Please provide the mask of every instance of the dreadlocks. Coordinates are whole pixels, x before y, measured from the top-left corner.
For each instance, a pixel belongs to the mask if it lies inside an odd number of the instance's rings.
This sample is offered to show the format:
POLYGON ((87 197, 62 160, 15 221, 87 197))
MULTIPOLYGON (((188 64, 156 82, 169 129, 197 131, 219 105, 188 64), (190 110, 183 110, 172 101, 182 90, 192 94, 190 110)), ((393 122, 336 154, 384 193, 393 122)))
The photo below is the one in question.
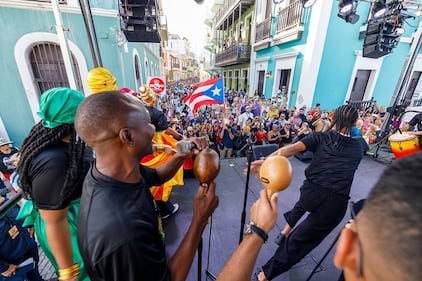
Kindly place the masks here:
POLYGON ((343 131, 342 133, 349 134, 354 123, 358 118, 358 114, 357 110, 353 107, 349 105, 344 105, 337 108, 334 113, 333 120, 328 130, 330 130, 334 128, 335 131, 340 132, 340 130, 344 130, 343 131))
POLYGON ((29 134, 24 141, 21 148, 21 155, 19 164, 17 170, 20 177, 20 185, 26 195, 32 196, 32 186, 31 179, 29 175, 29 168, 34 157, 47 148, 63 141, 61 140, 69 135, 71 136, 69 150, 70 158, 65 180, 65 193, 61 201, 62 202, 66 201, 83 180, 85 174, 84 159, 83 157, 85 149, 85 145, 83 141, 77 137, 73 124, 64 124, 51 129, 44 127, 39 121, 31 130, 29 134))

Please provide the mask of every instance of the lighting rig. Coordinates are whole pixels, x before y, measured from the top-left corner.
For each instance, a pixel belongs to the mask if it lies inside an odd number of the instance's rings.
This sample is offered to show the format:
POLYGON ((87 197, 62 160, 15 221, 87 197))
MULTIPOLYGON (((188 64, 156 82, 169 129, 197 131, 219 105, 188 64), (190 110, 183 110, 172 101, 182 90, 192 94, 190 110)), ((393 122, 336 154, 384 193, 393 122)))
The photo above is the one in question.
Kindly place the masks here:
MULTIPOLYGON (((404 32, 403 25, 406 18, 414 18, 417 16, 413 13, 406 10, 405 4, 409 4, 409 0, 338 0, 338 16, 346 22, 353 24, 358 23, 360 16, 356 13, 358 4, 361 2, 367 2, 371 3, 370 11, 367 20, 367 27, 364 38, 363 49, 363 57, 374 58, 378 58, 386 55, 392 52, 395 47, 397 46, 401 36, 404 32)), ((307 8, 313 5, 316 0, 302 0, 303 7, 307 8)), ((418 3, 418 9, 421 4, 418 3)))

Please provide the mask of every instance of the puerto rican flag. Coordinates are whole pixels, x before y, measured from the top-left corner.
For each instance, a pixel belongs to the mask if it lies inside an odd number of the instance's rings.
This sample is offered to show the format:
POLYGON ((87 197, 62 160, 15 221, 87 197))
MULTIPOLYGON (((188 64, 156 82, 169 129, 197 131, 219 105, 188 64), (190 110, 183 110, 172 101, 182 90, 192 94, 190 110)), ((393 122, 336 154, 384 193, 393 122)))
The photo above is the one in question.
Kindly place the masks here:
POLYGON ((218 77, 206 81, 196 86, 190 94, 183 100, 189 107, 193 114, 201 105, 216 104, 224 104, 224 83, 223 77, 218 77))

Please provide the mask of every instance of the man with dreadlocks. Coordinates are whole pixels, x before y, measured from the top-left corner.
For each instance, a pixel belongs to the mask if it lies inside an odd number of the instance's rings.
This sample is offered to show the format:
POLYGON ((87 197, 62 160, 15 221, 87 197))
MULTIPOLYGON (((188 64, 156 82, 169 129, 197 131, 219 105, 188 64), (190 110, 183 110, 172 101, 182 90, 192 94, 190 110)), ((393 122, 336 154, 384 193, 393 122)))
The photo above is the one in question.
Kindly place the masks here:
POLYGON ((84 177, 89 167, 89 159, 85 159, 85 144, 77 137, 73 124, 77 108, 84 98, 83 93, 67 88, 53 88, 43 93, 40 99, 40 110, 37 114, 42 119, 32 129, 22 144, 20 160, 18 167, 18 173, 20 177, 20 185, 25 193, 31 200, 27 201, 20 211, 18 219, 25 218, 24 226, 29 225, 34 225, 37 238, 44 252, 53 265, 59 280, 89 280, 78 248, 76 236, 77 216, 84 177))
MULTIPOLYGON (((351 137, 350 132, 358 117, 358 113, 356 109, 348 105, 342 105, 335 110, 333 120, 328 131, 312 133, 294 144, 281 148, 272 154, 288 157, 305 150, 312 151, 314 156, 305 171, 306 178, 300 190, 300 198, 292 209, 284 214, 287 224, 276 239, 276 243, 279 245, 275 253, 256 275, 256 279, 261 281, 270 280, 287 271, 323 241, 328 234, 341 222, 347 209, 350 190, 355 172, 361 160, 364 150, 360 139, 351 137), (306 212, 310 213, 300 224, 296 226, 296 224, 306 212)), ((253 161, 250 172, 258 172, 263 160, 253 161)))

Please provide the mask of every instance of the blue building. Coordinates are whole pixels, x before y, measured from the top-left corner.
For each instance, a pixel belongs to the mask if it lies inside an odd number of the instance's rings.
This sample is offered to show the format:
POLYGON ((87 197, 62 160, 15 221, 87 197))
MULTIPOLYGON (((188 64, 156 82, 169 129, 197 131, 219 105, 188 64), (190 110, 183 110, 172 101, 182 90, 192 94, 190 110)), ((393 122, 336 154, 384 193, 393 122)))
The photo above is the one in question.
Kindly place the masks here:
MULTIPOLYGON (((273 0, 255 2, 255 34, 251 61, 249 93, 256 92, 268 99, 280 95, 286 97, 288 106, 305 107, 309 108, 320 102, 322 109, 332 109, 348 101, 358 101, 374 99, 378 105, 389 105, 412 47, 420 36, 419 19, 413 6, 405 9, 405 1, 387 1, 390 5, 387 14, 377 22, 383 27, 387 22, 392 24, 395 33, 404 32, 401 36, 396 37, 397 43, 390 54, 381 53, 371 48, 380 43, 379 29, 372 33, 373 26, 368 27, 368 17, 372 11, 371 1, 350 1, 353 5, 350 15, 339 16, 340 6, 349 1, 333 1, 317 0, 313 6, 305 9, 302 0, 281 1, 273 0), (364 44, 369 46, 363 51, 364 44)), ((404 102, 410 103, 421 97, 421 86, 420 77, 422 70, 422 59, 418 56, 415 60, 406 90, 400 98, 404 102)))
MULTIPOLYGON (((39 119, 36 113, 39 106, 39 97, 44 90, 54 87, 69 85, 63 58, 60 46, 61 42, 56 29, 57 21, 53 12, 53 7, 51 1, 10 0, 0 0, 0 22, 3 30, 0 42, 1 57, 0 72, 1 81, 0 86, 0 136, 15 141, 18 147, 31 128, 39 119)), ((103 67, 109 69, 117 79, 117 87, 126 87, 137 90, 140 85, 147 83, 150 77, 161 76, 163 67, 160 51, 160 39, 167 40, 165 27, 159 23, 160 1, 150 1, 155 4, 150 11, 157 20, 154 25, 155 34, 158 38, 149 38, 149 43, 130 42, 140 38, 129 38, 139 30, 130 22, 131 17, 124 17, 130 21, 124 23, 122 19, 124 13, 136 15, 134 6, 124 6, 124 1, 96 1, 89 1, 90 5, 103 67), (129 33, 123 32, 120 27, 125 25, 129 31, 131 27, 135 32, 129 33)), ((86 83, 88 71, 94 67, 93 58, 86 27, 78 0, 59 0, 59 7, 74 72, 77 89, 86 94, 90 93, 86 83)), ((144 33, 140 37, 146 38, 144 33)))

